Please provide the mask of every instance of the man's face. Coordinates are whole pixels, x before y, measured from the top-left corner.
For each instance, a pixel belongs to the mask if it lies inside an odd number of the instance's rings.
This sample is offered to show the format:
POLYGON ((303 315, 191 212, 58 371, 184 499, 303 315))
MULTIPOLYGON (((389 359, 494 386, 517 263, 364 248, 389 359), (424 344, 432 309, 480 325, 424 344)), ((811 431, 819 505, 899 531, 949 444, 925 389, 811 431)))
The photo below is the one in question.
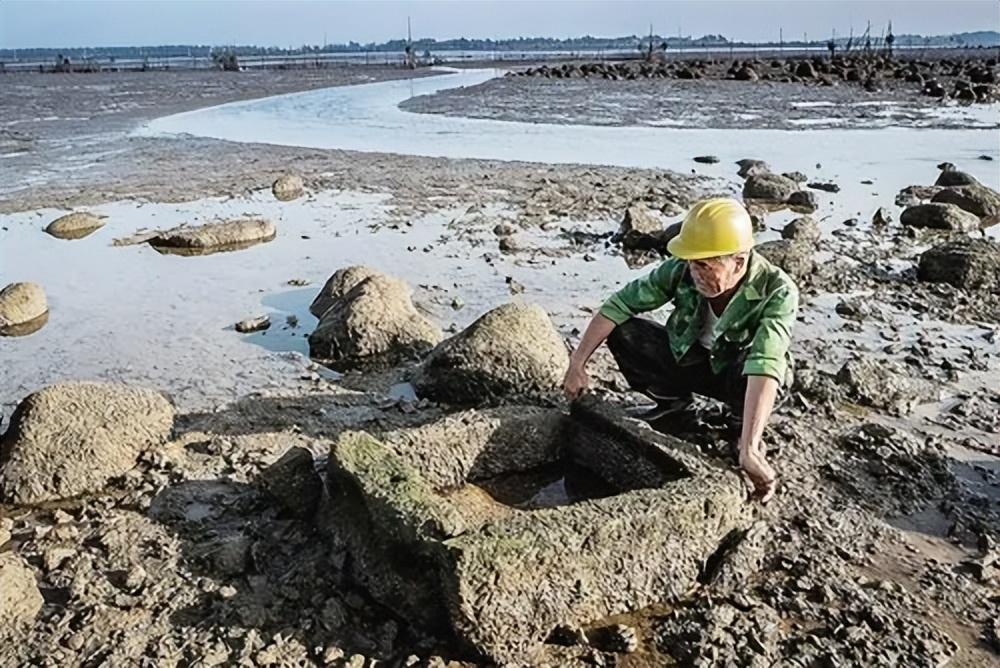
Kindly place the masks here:
POLYGON ((688 262, 691 275, 695 286, 699 293, 708 298, 716 297, 726 292, 736 286, 741 278, 746 262, 746 256, 740 255, 729 255, 699 260, 692 260, 688 262))

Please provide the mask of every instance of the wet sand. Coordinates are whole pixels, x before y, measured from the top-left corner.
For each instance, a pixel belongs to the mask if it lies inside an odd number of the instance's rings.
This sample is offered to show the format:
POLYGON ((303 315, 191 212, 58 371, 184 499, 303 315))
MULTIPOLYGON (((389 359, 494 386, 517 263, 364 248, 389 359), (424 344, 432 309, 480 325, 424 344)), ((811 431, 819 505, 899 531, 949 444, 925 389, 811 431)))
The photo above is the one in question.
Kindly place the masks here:
MULTIPOLYGON (((130 132, 158 116, 199 106, 195 99, 170 107, 171 90, 197 85, 180 73, 136 93, 142 101, 88 121, 44 120, 24 153, 0 157, 0 283, 36 279, 50 295, 49 321, 31 336, 0 340, 0 367, 5 369, 0 408, 5 416, 27 392, 61 379, 104 378, 155 386, 174 396, 184 416, 178 468, 145 474, 181 480, 227 480, 204 504, 208 522, 168 537, 140 511, 88 505, 77 516, 86 537, 126 524, 165 553, 258 516, 240 508, 263 461, 297 442, 322 453, 326 438, 341 428, 383 429, 432 419, 442 407, 403 408, 397 398, 408 369, 340 377, 309 362, 304 338, 316 324, 307 307, 327 276, 344 265, 364 262, 413 284, 417 305, 448 330, 461 328, 487 309, 511 298, 541 303, 564 336, 573 341, 600 300, 624 280, 642 273, 604 240, 636 197, 683 204, 706 193, 739 191, 734 159, 764 158, 778 171, 801 169, 812 180, 839 182, 840 193, 816 193, 826 241, 819 268, 805 285, 795 355, 833 373, 851 355, 897 361, 946 390, 942 398, 903 418, 852 405, 827 409, 800 395, 779 412, 767 436, 782 477, 782 494, 759 515, 773 526, 769 563, 744 593, 794 619, 809 606, 781 598, 807 576, 833 588, 832 607, 853 605, 860 576, 894 584, 857 589, 905 625, 916 618, 946 630, 957 643, 955 665, 988 666, 994 658, 978 638, 990 613, 987 587, 963 575, 958 563, 975 553, 975 531, 997 532, 1000 466, 987 452, 1000 441, 993 415, 1000 381, 1000 296, 920 285, 912 276, 915 257, 938 239, 932 234, 910 237, 898 226, 876 235, 867 224, 876 208, 886 207, 899 219, 894 194, 905 185, 934 182, 939 161, 949 160, 996 188, 997 133, 957 117, 935 130, 880 130, 870 154, 836 146, 852 129, 828 129, 813 154, 801 155, 793 140, 783 146, 766 135, 708 134, 689 138, 657 168, 414 156, 229 141, 206 137, 134 136, 130 132), (148 246, 112 247, 112 240, 141 230, 246 214, 267 216, 279 226, 276 240, 239 251, 200 257, 163 256, 148 246), (888 424, 945 449, 944 474, 922 457, 866 459, 840 445, 843 431, 865 423, 888 424), (58 241, 40 231, 66 209, 79 206, 109 216, 106 226, 82 240, 58 241), (304 175, 310 194, 290 203, 277 203, 268 191, 272 179, 285 171, 304 175), (524 250, 501 253, 492 227, 505 221, 518 229, 524 250), (274 323, 268 331, 244 335, 231 330, 233 322, 266 312, 274 323), (849 296, 873 305, 874 313, 859 320, 838 315, 836 305, 849 296), (708 153, 720 155, 717 165, 696 165, 689 158, 708 153), (514 296, 508 277, 525 290, 514 296)), ((259 633, 272 648, 287 625, 297 625, 303 647, 335 642, 323 632, 324 598, 353 600, 306 527, 261 519, 258 554, 297 550, 296 570, 289 576, 285 557, 262 561, 255 578, 283 583, 267 604, 258 580, 201 577, 202 587, 214 593, 224 582, 239 591, 232 605, 201 597, 178 555, 148 604, 167 611, 147 640, 146 657, 168 657, 174 642, 193 660, 228 632, 255 652, 248 633, 259 633), (221 614, 241 622, 215 625, 221 614)), ((403 629, 384 642, 391 616, 361 600, 352 604, 356 619, 334 635, 339 646, 375 657, 454 652, 403 629)), ((507 79, 485 83, 485 107, 473 89, 434 96, 453 113, 502 115, 515 106, 507 79)), ((597 389, 616 400, 635 402, 603 351, 592 366, 597 389)), ((39 560, 49 544, 32 529, 49 515, 18 511, 19 549, 39 560)), ((626 122, 635 115, 610 113, 610 104, 590 117, 570 116, 574 122, 626 122)), ((40 626, 32 631, 29 657, 61 636, 40 626)), ((658 617, 624 617, 647 632, 643 647, 651 648, 658 617)), ((784 210, 770 215, 765 240, 796 214, 784 210)), ((622 665, 656 665, 661 656, 644 650, 633 660, 622 654, 622 665)), ((765 109, 781 115, 806 100, 796 97, 765 109)), ((526 107, 536 116, 553 91, 541 91, 526 107)), ((211 98, 216 102, 259 95, 261 88, 211 98)), ((284 92, 314 87, 291 73, 284 92)), ((94 637, 107 637, 114 625, 97 620, 94 637)), ((714 454, 723 446, 710 436, 701 445, 714 454)), ((41 112, 33 106, 11 118, 26 119, 41 112)), ((866 122, 852 111, 845 128, 866 122)), ((308 648, 302 655, 317 663, 320 655, 308 648)), ((894 642, 907 633, 884 632, 894 642)), ((56 569, 53 583, 71 570, 56 569)))

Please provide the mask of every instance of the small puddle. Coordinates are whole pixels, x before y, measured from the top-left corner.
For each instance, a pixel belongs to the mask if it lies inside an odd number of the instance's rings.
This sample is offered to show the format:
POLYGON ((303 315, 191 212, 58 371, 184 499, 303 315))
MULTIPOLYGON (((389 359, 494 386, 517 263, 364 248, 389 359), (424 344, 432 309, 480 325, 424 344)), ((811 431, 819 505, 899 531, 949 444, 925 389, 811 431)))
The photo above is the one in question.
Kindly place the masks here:
POLYGON ((503 474, 474 484, 499 503, 522 510, 532 510, 569 505, 586 500, 610 497, 620 492, 595 474, 580 466, 569 464, 558 463, 528 471, 503 474))

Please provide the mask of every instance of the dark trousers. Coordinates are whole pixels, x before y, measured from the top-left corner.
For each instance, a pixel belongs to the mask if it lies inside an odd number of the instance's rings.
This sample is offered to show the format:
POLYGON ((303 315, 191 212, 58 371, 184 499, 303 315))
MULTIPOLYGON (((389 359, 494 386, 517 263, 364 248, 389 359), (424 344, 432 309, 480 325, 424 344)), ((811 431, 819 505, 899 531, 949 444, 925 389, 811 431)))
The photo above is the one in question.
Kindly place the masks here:
POLYGON ((678 363, 670 348, 666 327, 644 318, 631 318, 615 328, 607 340, 607 345, 631 388, 658 401, 674 399, 689 400, 694 393, 724 401, 736 416, 742 415, 748 378, 742 375, 742 363, 737 363, 717 374, 712 371, 707 351, 698 344, 678 363))

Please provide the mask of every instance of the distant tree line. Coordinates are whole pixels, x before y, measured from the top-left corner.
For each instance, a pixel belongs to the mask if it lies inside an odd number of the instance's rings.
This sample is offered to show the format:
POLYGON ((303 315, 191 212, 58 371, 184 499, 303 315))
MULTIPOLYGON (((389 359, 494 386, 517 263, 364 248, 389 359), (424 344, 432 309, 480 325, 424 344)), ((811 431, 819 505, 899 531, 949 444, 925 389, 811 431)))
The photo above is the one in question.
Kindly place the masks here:
MULTIPOLYGON (((413 52, 432 53, 436 51, 537 51, 634 50, 650 43, 668 50, 689 48, 768 47, 825 47, 827 39, 811 41, 799 40, 760 42, 732 41, 722 35, 707 35, 696 37, 654 35, 605 38, 590 36, 562 39, 543 37, 523 37, 497 40, 460 38, 444 40, 417 39, 408 44, 404 38, 384 42, 364 44, 352 41, 345 44, 307 45, 296 47, 265 47, 249 45, 229 45, 223 50, 234 57, 323 53, 404 52, 408 45, 413 52)), ((77 60, 89 58, 114 59, 197 57, 218 59, 220 51, 217 45, 161 45, 138 47, 96 47, 0 49, 0 60, 53 60, 57 57, 77 60)), ((939 36, 895 35, 895 44, 929 47, 1000 47, 1000 33, 992 30, 939 36)), ((846 37, 836 39, 838 44, 846 42, 846 37)))

